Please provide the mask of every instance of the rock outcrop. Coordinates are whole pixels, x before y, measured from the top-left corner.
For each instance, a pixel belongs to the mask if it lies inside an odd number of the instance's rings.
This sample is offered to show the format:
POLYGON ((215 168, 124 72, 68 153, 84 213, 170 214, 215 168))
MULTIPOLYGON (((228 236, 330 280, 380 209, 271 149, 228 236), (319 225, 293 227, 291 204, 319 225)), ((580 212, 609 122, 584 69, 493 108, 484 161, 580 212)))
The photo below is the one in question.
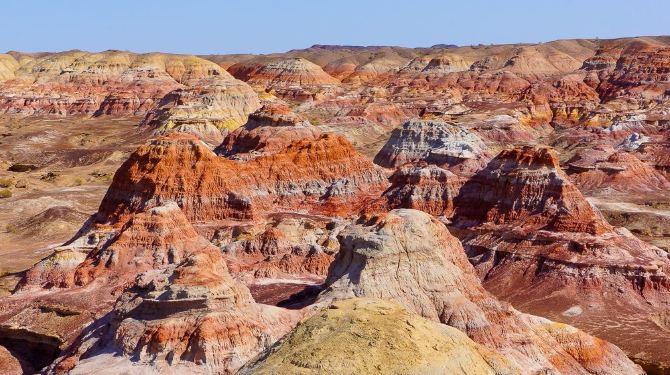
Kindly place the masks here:
POLYGON ((395 210, 384 215, 364 217, 342 231, 339 236, 341 247, 329 271, 325 289, 317 299, 323 304, 336 300, 354 297, 372 297, 389 299, 431 320, 443 323, 463 331, 474 341, 504 356, 523 373, 554 372, 568 374, 596 373, 609 374, 629 373, 642 374, 642 370, 631 362, 622 351, 613 345, 566 325, 555 323, 542 318, 524 314, 501 302, 484 290, 473 267, 469 263, 459 241, 451 235, 443 224, 425 213, 413 210, 395 210))
POLYGON ((21 362, 16 358, 4 347, 0 345, 0 372, 7 375, 19 375, 29 371, 34 371, 33 369, 27 368, 25 370, 21 362))
POLYGON ((232 66, 227 69, 233 76, 246 82, 252 86, 266 91, 275 93, 283 99, 301 101, 319 99, 328 95, 340 84, 339 80, 329 75, 319 66, 303 58, 290 58, 271 61, 264 63, 255 63, 247 64, 243 62, 232 66))
POLYGON ((255 281, 266 278, 292 278, 322 281, 333 258, 339 247, 336 236, 342 225, 336 221, 326 220, 322 218, 287 214, 281 214, 270 218, 267 222, 257 227, 245 228, 235 227, 230 229, 230 238, 225 238, 225 231, 220 231, 215 234, 215 240, 219 245, 238 277, 250 276, 255 281))
POLYGON ((65 288, 88 285, 95 280, 99 280, 108 287, 124 287, 133 281, 137 274, 154 269, 159 269, 179 263, 188 253, 213 246, 208 241, 199 235, 188 221, 175 202, 166 202, 160 205, 135 214, 121 227, 105 236, 105 229, 94 231, 87 235, 97 239, 98 243, 79 264, 77 255, 82 253, 78 243, 64 247, 29 270, 24 280, 26 286, 37 285, 48 288, 52 287, 65 288))
POLYGON ((504 357, 474 342, 461 332, 451 327, 422 318, 400 306, 380 299, 356 298, 336 302, 301 324, 273 347, 241 368, 240 374, 272 374, 281 373, 320 374, 385 374, 396 373, 469 374, 513 374, 517 371, 504 357))
POLYGON ((663 174, 652 166, 645 163, 636 157, 635 152, 617 151, 613 149, 602 148, 600 153, 593 149, 584 150, 568 161, 570 179, 583 191, 596 193, 609 194, 613 192, 627 193, 647 193, 666 190, 670 187, 670 183, 663 174))
POLYGON ((154 129, 155 134, 163 134, 173 131, 191 133, 218 144, 226 133, 239 127, 247 121, 247 116, 261 106, 257 95, 248 85, 231 77, 227 72, 223 71, 217 76, 197 82, 196 86, 174 90, 161 99, 157 106, 146 115, 141 125, 154 129))
POLYGON ((394 129, 388 141, 375 157, 374 162, 385 167, 397 167, 406 163, 426 162, 437 165, 463 175, 472 174, 484 166, 488 158, 485 145, 477 135, 461 127, 440 121, 424 120, 413 120, 405 123, 399 129, 394 129))
POLYGON ((511 222, 522 223, 527 227, 557 231, 576 232, 585 232, 595 234, 603 233, 611 228, 601 217, 595 208, 590 205, 561 169, 555 151, 546 147, 524 146, 503 151, 464 185, 459 194, 455 219, 460 222, 467 222, 503 224, 511 222))
POLYGON ((0 113, 27 115, 83 115, 90 116, 113 115, 117 116, 132 115, 143 115, 159 103, 166 94, 176 89, 187 87, 201 80, 227 73, 217 65, 209 61, 192 56, 157 54, 145 54, 141 55, 120 51, 107 51, 100 53, 91 53, 79 51, 70 51, 61 53, 37 55, 21 55, 11 77, 6 73, 7 78, 0 86, 0 113))
POLYGON ((118 170, 98 212, 98 222, 118 222, 126 214, 143 210, 145 206, 164 201, 177 201, 190 221, 218 220, 229 218, 252 218, 275 209, 302 210, 317 208, 323 212, 345 214, 354 212, 364 204, 367 197, 372 197, 386 186, 386 180, 383 171, 358 154, 344 138, 331 134, 325 134, 314 140, 295 141, 281 151, 271 155, 256 158, 246 162, 238 162, 218 156, 193 136, 175 134, 149 142, 137 150, 118 170))
POLYGON ((242 127, 227 136, 215 151, 219 154, 228 157, 238 159, 248 159, 259 156, 280 152, 294 142, 305 140, 315 140, 322 134, 309 121, 291 111, 289 107, 282 103, 266 103, 262 108, 250 115, 247 123, 242 127))
POLYGON ((489 291, 529 312, 556 319, 569 315, 571 324, 597 332, 600 336, 619 344, 632 353, 649 352, 657 360, 667 357, 656 349, 660 343, 649 343, 646 337, 657 334, 657 328, 645 323, 627 325, 629 332, 623 340, 620 330, 611 328, 607 317, 616 312, 632 321, 648 322, 648 313, 666 308, 670 302, 670 279, 666 273, 670 262, 665 252, 638 239, 625 229, 610 226, 569 180, 558 164, 555 152, 544 147, 524 147, 504 151, 462 187, 455 203, 454 228, 489 291))
POLYGON ((390 177, 391 186, 383 193, 381 198, 372 203, 366 208, 366 212, 385 212, 392 209, 399 208, 417 209, 437 216, 452 217, 455 208, 454 200, 458 195, 461 187, 466 179, 455 175, 449 171, 436 166, 420 163, 416 165, 405 165, 397 169, 395 173, 390 177))
POLYGON ((210 247, 193 251, 174 268, 170 268, 161 273, 150 271, 139 276, 137 282, 119 298, 111 314, 89 327, 89 331, 77 342, 52 367, 52 371, 79 374, 95 372, 112 367, 114 372, 124 371, 151 373, 164 373, 164 371, 232 374, 247 361, 285 334, 297 322, 297 315, 289 311, 256 304, 245 286, 233 280, 218 249, 210 247))

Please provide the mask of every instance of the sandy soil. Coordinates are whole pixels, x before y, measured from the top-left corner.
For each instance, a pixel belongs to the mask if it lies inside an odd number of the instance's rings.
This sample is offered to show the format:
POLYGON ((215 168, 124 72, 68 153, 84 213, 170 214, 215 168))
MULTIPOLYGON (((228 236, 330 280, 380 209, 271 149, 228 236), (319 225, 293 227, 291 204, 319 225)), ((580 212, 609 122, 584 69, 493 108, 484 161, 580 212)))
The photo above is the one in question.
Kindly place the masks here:
MULTIPOLYGON (((0 198, 0 275, 12 274, 23 270, 50 253, 51 249, 70 239, 90 215, 95 212, 110 183, 115 171, 135 148, 151 135, 137 131, 138 118, 111 119, 22 119, 3 117, 0 121, 0 185, 9 185, 1 188, 11 192, 11 197, 0 198), (21 164, 29 167, 27 171, 10 171, 11 167, 21 164)), ((0 292, 12 285, 11 278, 0 278, 0 292)))

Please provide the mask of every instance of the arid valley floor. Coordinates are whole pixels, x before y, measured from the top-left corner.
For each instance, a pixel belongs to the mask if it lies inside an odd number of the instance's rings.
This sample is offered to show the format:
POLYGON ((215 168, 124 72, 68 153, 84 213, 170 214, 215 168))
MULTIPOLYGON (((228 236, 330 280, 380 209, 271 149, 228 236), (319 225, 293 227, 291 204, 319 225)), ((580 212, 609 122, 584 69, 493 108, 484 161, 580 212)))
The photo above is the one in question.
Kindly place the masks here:
POLYGON ((138 54, 121 51, 0 54, 0 373, 99 374, 202 373, 235 374, 669 374, 670 362, 670 36, 560 41, 537 44, 458 46, 440 45, 427 48, 323 46, 266 55, 212 55, 138 54))

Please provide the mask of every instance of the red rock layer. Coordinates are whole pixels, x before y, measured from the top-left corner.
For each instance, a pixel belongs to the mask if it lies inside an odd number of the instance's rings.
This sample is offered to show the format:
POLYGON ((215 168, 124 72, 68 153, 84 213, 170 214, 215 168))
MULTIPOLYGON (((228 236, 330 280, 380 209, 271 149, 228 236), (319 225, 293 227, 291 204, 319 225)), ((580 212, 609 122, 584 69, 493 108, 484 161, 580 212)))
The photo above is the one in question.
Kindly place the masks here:
POLYGON ((337 135, 325 134, 314 140, 303 140, 294 142, 280 152, 245 162, 236 162, 217 156, 203 144, 192 136, 182 135, 172 135, 152 141, 138 149, 122 166, 115 175, 111 186, 101 204, 98 216, 98 222, 123 222, 123 216, 161 201, 176 201, 190 220, 195 222, 231 218, 250 218, 267 213, 273 209, 306 210, 317 208, 323 212, 342 214, 352 213, 363 205, 366 197, 372 197, 384 188, 386 179, 382 171, 357 153, 346 140, 337 135))
POLYGON ((447 170, 431 165, 422 164, 417 166, 407 165, 400 167, 390 178, 391 185, 383 194, 381 198, 374 202, 365 209, 366 212, 383 212, 397 208, 417 209, 438 216, 452 217, 455 208, 454 202, 465 179, 457 176, 447 170))
POLYGON ((638 239, 624 229, 613 229, 586 200, 560 169, 554 152, 548 148, 523 147, 503 152, 482 171, 465 184, 455 202, 454 228, 488 290, 501 298, 512 302, 526 311, 556 319, 567 317, 572 324, 594 332, 635 354, 646 353, 656 361, 669 361, 668 355, 655 349, 667 341, 662 338, 652 344, 646 337, 659 334, 648 318, 648 313, 665 309, 670 305, 670 278, 667 273, 670 262, 665 252, 638 239), (627 335, 622 335, 620 329, 613 329, 609 318, 613 313, 634 323, 625 323, 627 335))
MULTIPOLYGON (((135 214, 122 226, 102 240, 78 263, 69 268, 58 267, 67 253, 76 253, 77 249, 76 245, 60 250, 28 270, 23 281, 24 288, 37 285, 44 287, 70 288, 87 285, 96 280, 103 283, 106 289, 122 289, 135 280, 135 275, 149 270, 165 268, 177 264, 190 253, 204 248, 213 248, 212 244, 198 234, 174 201, 135 214)), ((94 234, 101 233, 99 229, 94 234)))
POLYGON ((658 170, 664 173, 667 178, 670 171, 670 141, 666 141, 664 142, 655 142, 642 144, 636 151, 636 155, 642 160, 653 166, 658 170))
MULTIPOLYGON (((25 374, 24 369, 21 362, 16 358, 4 347, 0 345, 0 372, 7 375, 16 375, 25 374)), ((27 368, 26 369, 28 371, 32 371, 27 368)))
POLYGON ((237 159, 246 159, 272 153, 280 152, 294 142, 304 140, 315 140, 322 134, 305 119, 291 111, 289 107, 282 103, 267 103, 260 109, 249 116, 249 120, 244 126, 229 134, 215 151, 219 154, 237 159))
POLYGON ((294 277, 306 277, 310 276, 321 277, 325 276, 333 259, 332 250, 324 248, 318 245, 311 245, 292 238, 278 228, 269 228, 251 239, 238 241, 223 248, 224 253, 230 258, 236 273, 251 273, 254 278, 275 278, 288 275, 294 277))
MULTIPOLYGON (((670 182, 659 172, 636 157, 634 153, 619 151, 613 152, 609 155, 604 154, 604 158, 596 160, 589 160, 585 164, 579 154, 569 161, 571 179, 582 191, 601 191, 636 192, 640 193, 664 190, 670 188, 670 182)), ((595 154, 594 150, 587 150, 585 154, 595 154)))
POLYGON ((117 116, 132 115, 142 115, 157 104, 170 91, 190 85, 202 78, 225 75, 232 79, 225 71, 212 62, 192 56, 183 56, 159 54, 150 54, 140 55, 117 51, 108 51, 100 53, 92 53, 77 51, 65 52, 34 57, 27 55, 19 57, 19 64, 9 79, 0 83, 0 113, 27 115, 113 115, 117 116))
POLYGON ((621 97, 628 97, 637 99, 644 103, 663 98, 670 87, 670 48, 650 45, 643 46, 633 46, 623 51, 607 78, 598 88, 599 93, 605 100, 609 100, 621 97))
POLYGON ((570 181, 560 167, 556 153, 551 148, 526 146, 503 151, 482 170, 474 176, 464 185, 458 198, 455 219, 464 223, 471 222, 477 224, 488 222, 496 224, 521 223, 530 228, 597 234, 607 232, 612 228, 607 224, 570 181))
POLYGON ((151 272, 140 275, 136 284, 119 298, 113 311, 111 321, 103 317, 101 324, 94 324, 90 332, 66 351, 65 355, 52 366, 54 372, 74 371, 83 373, 113 365, 116 371, 133 370, 143 366, 144 370, 186 372, 205 369, 211 373, 232 374, 248 360, 266 348, 293 327, 299 317, 293 312, 256 304, 245 286, 233 280, 218 249, 208 247, 194 251, 175 268, 159 274, 151 272))

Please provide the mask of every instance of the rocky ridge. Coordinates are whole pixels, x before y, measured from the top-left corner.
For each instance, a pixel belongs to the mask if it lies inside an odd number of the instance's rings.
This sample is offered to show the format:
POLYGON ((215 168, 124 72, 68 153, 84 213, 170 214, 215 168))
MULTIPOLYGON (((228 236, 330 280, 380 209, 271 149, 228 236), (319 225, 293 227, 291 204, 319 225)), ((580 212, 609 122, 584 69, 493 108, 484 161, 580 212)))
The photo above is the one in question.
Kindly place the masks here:
POLYGON ((486 292, 463 251, 459 241, 451 235, 443 224, 425 213, 413 210, 395 210, 379 216, 363 217, 340 233, 341 248, 329 271, 325 290, 319 295, 317 304, 354 297, 372 297, 389 299, 427 318, 459 329, 476 342, 503 355, 522 373, 552 372, 565 373, 643 373, 618 348, 571 327, 519 312, 486 292))

